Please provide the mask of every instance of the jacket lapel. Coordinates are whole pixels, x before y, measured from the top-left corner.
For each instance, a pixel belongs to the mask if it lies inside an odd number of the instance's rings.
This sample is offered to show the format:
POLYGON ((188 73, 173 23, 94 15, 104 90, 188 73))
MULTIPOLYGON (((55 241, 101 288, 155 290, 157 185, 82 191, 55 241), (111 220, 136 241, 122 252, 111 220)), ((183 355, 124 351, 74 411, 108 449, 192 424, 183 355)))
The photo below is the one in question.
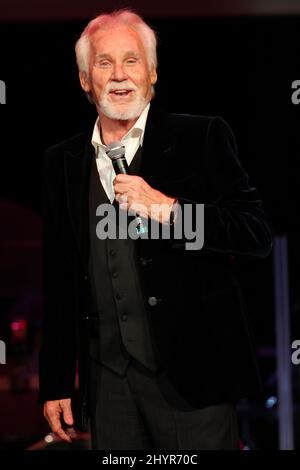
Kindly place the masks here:
POLYGON ((148 116, 145 133, 140 174, 152 187, 171 197, 178 197, 190 199, 194 199, 195 191, 199 192, 200 185, 199 178, 193 167, 192 159, 187 159, 188 149, 190 143, 182 140, 183 136, 177 135, 182 126, 178 124, 178 118, 174 115, 168 114, 152 105, 151 105, 148 116))
POLYGON ((66 151, 64 157, 67 200, 69 213, 73 230, 83 267, 86 273, 88 267, 89 243, 89 213, 88 200, 91 165, 94 155, 94 149, 90 141, 90 136, 86 134, 86 137, 77 148, 66 151))
POLYGON ((157 187, 165 176, 166 166, 171 156, 172 146, 172 136, 170 124, 167 114, 159 109, 152 103, 149 110, 146 126, 142 151, 142 158, 140 172, 140 176, 144 178, 150 185, 157 187))

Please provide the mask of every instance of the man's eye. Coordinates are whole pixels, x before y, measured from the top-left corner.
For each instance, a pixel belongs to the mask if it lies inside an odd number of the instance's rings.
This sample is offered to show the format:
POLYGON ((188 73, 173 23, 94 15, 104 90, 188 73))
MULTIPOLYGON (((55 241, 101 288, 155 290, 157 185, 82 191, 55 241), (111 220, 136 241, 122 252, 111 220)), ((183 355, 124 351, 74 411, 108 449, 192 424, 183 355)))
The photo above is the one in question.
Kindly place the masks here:
POLYGON ((110 62, 108 61, 99 61, 101 62, 96 62, 96 64, 95 65, 100 68, 106 68, 110 67, 110 62))
POLYGON ((137 59, 135 58, 129 58, 131 59, 127 59, 126 64, 131 65, 133 65, 137 63, 137 59))

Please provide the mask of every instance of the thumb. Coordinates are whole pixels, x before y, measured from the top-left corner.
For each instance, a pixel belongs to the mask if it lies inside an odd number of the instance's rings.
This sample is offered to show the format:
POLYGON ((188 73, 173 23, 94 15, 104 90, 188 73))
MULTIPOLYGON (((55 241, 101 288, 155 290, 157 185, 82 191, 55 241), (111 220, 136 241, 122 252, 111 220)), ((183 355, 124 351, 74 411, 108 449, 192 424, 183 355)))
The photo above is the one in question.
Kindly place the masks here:
POLYGON ((70 399, 66 399, 64 400, 60 400, 60 405, 62 409, 63 413, 63 417, 64 421, 67 425, 73 425, 74 421, 72 412, 71 407, 71 401, 70 399))

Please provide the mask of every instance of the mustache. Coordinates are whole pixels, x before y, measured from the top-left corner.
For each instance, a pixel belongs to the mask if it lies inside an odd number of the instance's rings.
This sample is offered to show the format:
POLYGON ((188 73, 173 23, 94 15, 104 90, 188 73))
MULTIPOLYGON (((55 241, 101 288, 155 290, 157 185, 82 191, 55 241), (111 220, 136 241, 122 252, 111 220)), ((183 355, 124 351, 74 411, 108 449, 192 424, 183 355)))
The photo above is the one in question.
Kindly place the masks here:
POLYGON ((121 90, 136 91, 137 89, 137 87, 135 85, 128 81, 120 83, 118 82, 113 82, 107 85, 105 89, 105 93, 108 93, 113 92, 117 90, 121 90))

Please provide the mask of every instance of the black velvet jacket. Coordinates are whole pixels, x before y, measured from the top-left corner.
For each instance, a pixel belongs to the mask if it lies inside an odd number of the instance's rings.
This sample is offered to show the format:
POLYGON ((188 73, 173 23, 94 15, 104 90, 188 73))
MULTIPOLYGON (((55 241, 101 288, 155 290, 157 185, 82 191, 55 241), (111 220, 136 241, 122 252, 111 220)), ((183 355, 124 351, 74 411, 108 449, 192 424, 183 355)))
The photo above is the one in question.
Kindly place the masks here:
MULTIPOLYGON (((271 250, 271 235, 256 189, 248 185, 248 176, 239 163, 234 137, 228 125, 220 118, 172 114, 164 113, 151 104, 145 131, 140 174, 152 187, 178 199, 181 206, 188 203, 204 203, 204 247, 199 250, 185 250, 185 240, 137 240, 137 250, 140 262, 139 267, 146 307, 149 311, 155 344, 160 360, 175 388, 192 404, 199 407, 236 399, 257 392, 259 385, 254 349, 242 294, 233 270, 234 258, 238 256, 264 258, 271 250), (158 302, 149 302, 150 297, 157 298, 158 302)), ((49 149, 44 158, 44 193, 45 199, 44 242, 45 266, 44 287, 45 309, 42 346, 40 353, 40 401, 72 397, 77 359, 83 410, 86 402, 86 384, 88 356, 86 319, 92 306, 88 272, 89 241, 88 226, 88 190, 90 167, 94 152, 91 142, 91 133, 83 133, 49 149)))

